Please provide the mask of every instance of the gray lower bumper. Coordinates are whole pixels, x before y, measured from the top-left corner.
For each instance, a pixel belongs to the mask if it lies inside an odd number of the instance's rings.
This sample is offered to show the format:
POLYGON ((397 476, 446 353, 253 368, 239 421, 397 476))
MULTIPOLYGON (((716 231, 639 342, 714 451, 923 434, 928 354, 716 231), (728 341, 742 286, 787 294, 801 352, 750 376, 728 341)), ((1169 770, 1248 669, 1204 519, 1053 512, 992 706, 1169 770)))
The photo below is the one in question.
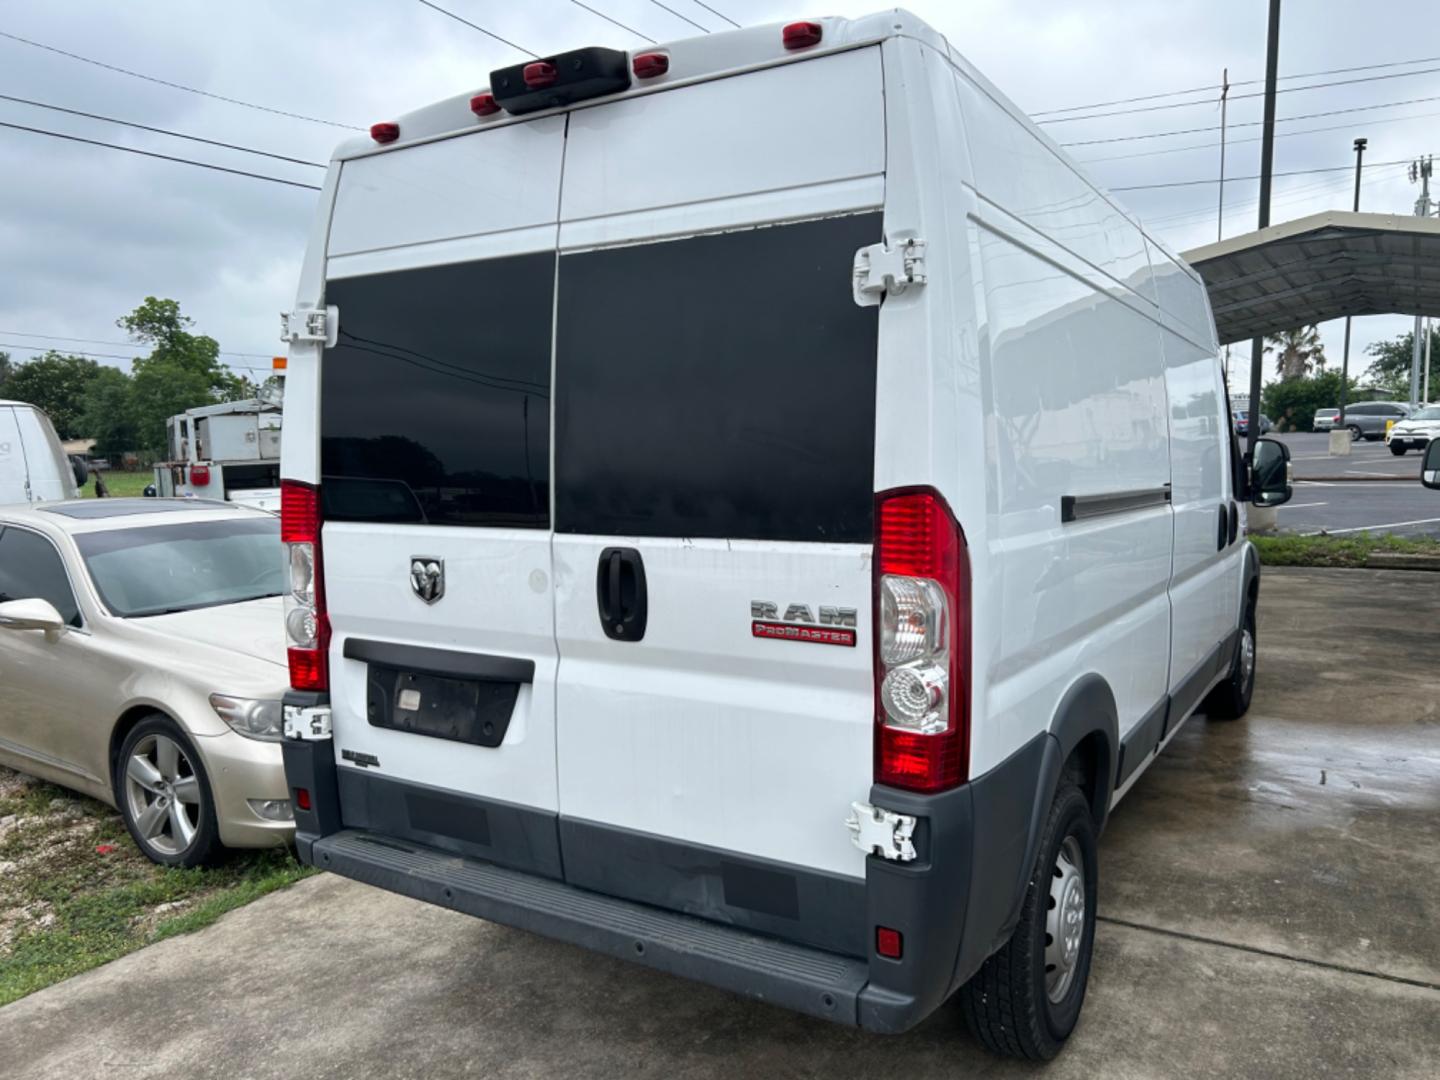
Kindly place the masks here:
POLYGON ((313 865, 408 896, 729 990, 745 996, 851 1026, 859 1023, 859 996, 869 977, 865 962, 583 890, 570 885, 358 830, 345 830, 313 840, 308 859, 313 865))

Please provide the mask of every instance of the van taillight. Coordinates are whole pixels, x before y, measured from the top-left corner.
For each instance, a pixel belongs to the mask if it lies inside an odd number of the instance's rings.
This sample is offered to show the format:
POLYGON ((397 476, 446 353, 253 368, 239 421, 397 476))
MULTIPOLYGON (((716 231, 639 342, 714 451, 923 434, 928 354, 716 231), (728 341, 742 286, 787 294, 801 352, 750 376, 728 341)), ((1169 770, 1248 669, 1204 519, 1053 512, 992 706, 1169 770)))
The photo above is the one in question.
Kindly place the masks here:
POLYGON ((881 493, 876 497, 874 583, 875 783, 930 793, 955 786, 967 779, 969 742, 970 640, 970 573, 964 537, 944 498, 932 488, 904 488, 881 493))
POLYGON ((822 38, 823 29, 820 23, 805 21, 788 24, 782 29, 782 43, 785 49, 792 50, 803 48, 819 44, 822 38))
POLYGON ((296 690, 328 691, 328 649, 330 630, 325 607, 320 542, 320 505, 318 488, 299 481, 281 480, 281 539, 285 546, 288 571, 288 588, 283 602, 291 686, 296 690))

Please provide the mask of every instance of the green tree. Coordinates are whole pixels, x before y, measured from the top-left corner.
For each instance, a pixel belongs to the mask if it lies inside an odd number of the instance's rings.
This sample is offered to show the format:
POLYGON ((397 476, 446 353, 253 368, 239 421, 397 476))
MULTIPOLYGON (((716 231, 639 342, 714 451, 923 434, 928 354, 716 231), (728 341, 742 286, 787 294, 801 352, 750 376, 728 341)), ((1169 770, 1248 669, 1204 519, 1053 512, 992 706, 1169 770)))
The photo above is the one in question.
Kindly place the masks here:
MULTIPOLYGON (((1272 383, 1264 387, 1262 394, 1262 412, 1272 419, 1280 431, 1313 431, 1313 415, 1319 408, 1338 408, 1341 382, 1340 372, 1334 371, 1323 371, 1313 376, 1302 376, 1272 383)), ((1346 400, 1354 402, 1355 382, 1351 379, 1346 400)))
POLYGON ((96 439, 95 453, 107 456, 135 450, 139 446, 132 394, 132 381, 129 375, 115 368, 102 367, 88 386, 85 397, 81 423, 88 436, 96 439))
POLYGON ((15 366, 8 352, 0 351, 0 398, 9 397, 6 388, 9 379, 15 370, 15 366))
POLYGON ((1324 368, 1325 360, 1323 348, 1316 326, 1311 325, 1268 336, 1264 353, 1276 352, 1276 372, 1283 381, 1309 375, 1316 366, 1324 368))
MULTIPOLYGON (((1408 400, 1411 368, 1415 336, 1412 330, 1389 340, 1372 343, 1365 352, 1373 358, 1365 375, 1391 399, 1408 400)), ((1440 381, 1440 327, 1432 327, 1430 331, 1430 371, 1432 394, 1439 393, 1440 381)), ((1424 363, 1425 342, 1422 338, 1422 367, 1424 363)))
POLYGON ((166 444, 165 421, 171 416, 197 406, 245 398, 249 384, 220 362, 218 343, 209 336, 190 333, 194 320, 182 314, 177 301, 148 297, 134 312, 116 321, 134 340, 152 346, 151 354, 134 360, 130 398, 137 448, 160 453, 166 444))
POLYGON ((5 380, 5 396, 35 405, 48 414, 61 439, 70 439, 87 435, 80 421, 86 389, 100 367, 95 361, 84 357, 62 354, 53 350, 14 368, 5 380))

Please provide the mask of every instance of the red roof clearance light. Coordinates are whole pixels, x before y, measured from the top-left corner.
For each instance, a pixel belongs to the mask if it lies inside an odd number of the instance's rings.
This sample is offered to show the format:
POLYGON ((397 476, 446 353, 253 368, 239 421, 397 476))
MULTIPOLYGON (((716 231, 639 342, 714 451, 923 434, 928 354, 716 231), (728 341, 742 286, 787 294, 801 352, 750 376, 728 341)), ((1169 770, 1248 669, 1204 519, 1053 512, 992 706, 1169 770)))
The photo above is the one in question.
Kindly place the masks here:
POLYGON ((554 64, 546 61, 538 61, 525 65, 523 71, 523 80, 529 89, 539 89, 552 86, 557 80, 558 72, 554 64))
POLYGON ((399 124, 391 122, 383 122, 372 125, 370 129, 371 136, 374 141, 381 144, 387 144, 398 140, 400 133, 399 124))
POLYGON ((669 66, 669 56, 663 53, 643 53, 635 56, 632 61, 632 69, 636 77, 640 79, 647 79, 667 74, 669 66))
POLYGON ((470 103, 470 109, 476 116, 483 117, 492 115, 500 111, 500 106, 491 92, 483 92, 471 98, 470 103))
POLYGON ((821 24, 807 21, 802 21, 786 25, 782 31, 782 42, 785 49, 794 50, 816 45, 821 42, 823 30, 821 24))

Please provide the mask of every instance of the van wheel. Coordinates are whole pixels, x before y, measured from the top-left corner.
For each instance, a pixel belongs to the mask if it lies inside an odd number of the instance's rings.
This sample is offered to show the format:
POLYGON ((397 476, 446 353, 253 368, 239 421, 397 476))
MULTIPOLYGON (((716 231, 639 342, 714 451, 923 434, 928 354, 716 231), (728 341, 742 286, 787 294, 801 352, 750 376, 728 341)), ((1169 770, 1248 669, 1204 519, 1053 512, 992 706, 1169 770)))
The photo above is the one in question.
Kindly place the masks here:
POLYGON ((958 994, 965 1023, 973 1035, 992 1053, 1045 1061, 1055 1056, 1076 1025, 1086 991, 1093 947, 1097 890, 1096 831, 1089 804, 1077 786, 1065 781, 1057 792, 1040 840, 1037 864, 1026 891, 1018 923, 1010 940, 986 961, 958 994))
POLYGON ((171 719, 157 712, 139 723, 126 736, 116 762, 113 785, 117 805, 132 837, 146 858, 164 866, 193 867, 214 861, 221 852, 214 799, 202 762, 191 741, 171 719))
POLYGON ((1352 442, 1360 440, 1363 433, 1359 426, 1355 425, 1349 425, 1348 428, 1349 435, 1352 442))
POLYGON ((1230 676, 1213 690, 1200 707, 1200 711, 1215 719, 1237 719, 1244 716, 1249 708, 1254 686, 1256 663, 1256 639, 1254 602, 1248 605, 1232 664, 1230 676))

